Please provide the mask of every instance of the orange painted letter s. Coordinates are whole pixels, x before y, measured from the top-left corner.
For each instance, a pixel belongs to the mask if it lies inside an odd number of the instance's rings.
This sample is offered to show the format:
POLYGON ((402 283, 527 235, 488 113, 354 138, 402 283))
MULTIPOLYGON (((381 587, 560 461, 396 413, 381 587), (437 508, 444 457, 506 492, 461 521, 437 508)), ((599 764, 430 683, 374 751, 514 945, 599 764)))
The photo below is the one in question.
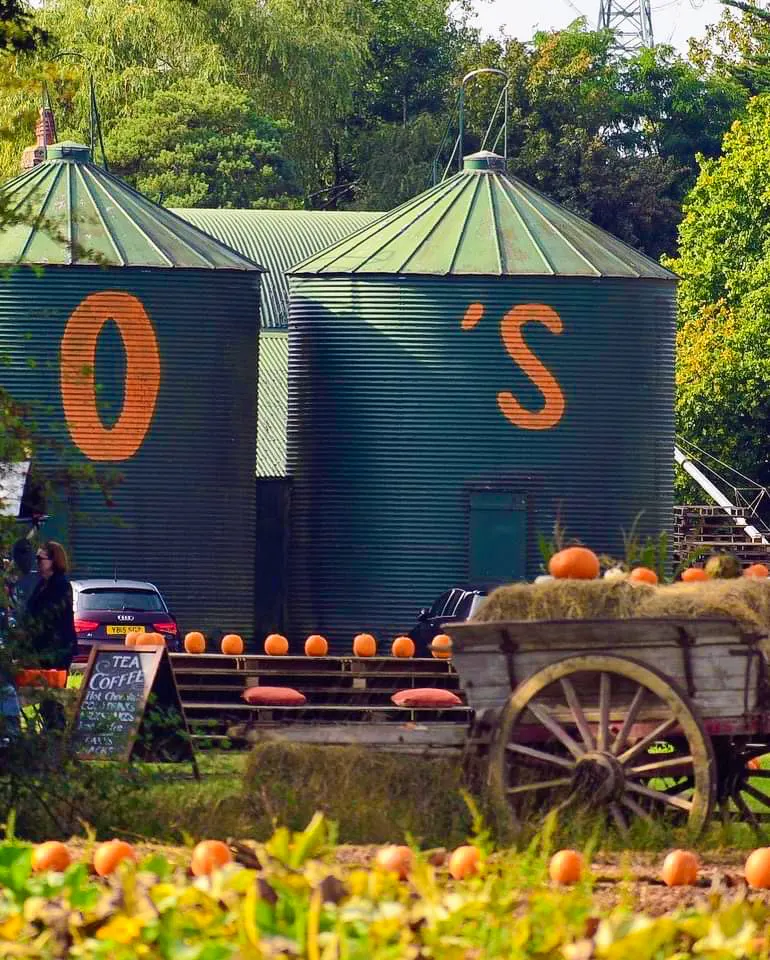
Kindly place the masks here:
POLYGON ((540 322, 553 334, 561 334, 563 329, 562 320, 556 311, 544 304, 522 304, 510 310, 503 318, 500 325, 501 338, 508 354, 544 396, 545 403, 539 411, 530 411, 524 408, 509 390, 499 392, 497 398, 500 409, 506 418, 514 425, 527 430, 545 430, 554 427, 561 419, 565 411, 565 397, 555 377, 534 354, 525 342, 522 327, 529 322, 540 322))

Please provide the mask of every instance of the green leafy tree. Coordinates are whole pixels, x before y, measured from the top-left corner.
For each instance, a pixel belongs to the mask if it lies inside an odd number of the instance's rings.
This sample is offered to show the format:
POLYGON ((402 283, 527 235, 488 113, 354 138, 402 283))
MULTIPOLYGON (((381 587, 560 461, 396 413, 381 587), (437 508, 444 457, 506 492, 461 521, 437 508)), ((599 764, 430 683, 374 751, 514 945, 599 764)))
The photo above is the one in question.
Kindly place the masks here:
POLYGON ((285 157, 285 126, 260 116, 247 93, 226 83, 210 84, 198 79, 182 81, 137 102, 130 111, 115 124, 107 138, 107 151, 112 171, 127 180, 146 196, 168 206, 195 207, 240 207, 292 205, 298 192, 291 168, 285 157))
POLYGON ((686 437, 763 484, 770 484, 770 461, 766 440, 770 403, 767 387, 770 377, 770 95, 761 95, 750 102, 746 117, 735 122, 724 140, 723 154, 719 159, 701 160, 700 175, 685 204, 685 215, 679 230, 679 255, 668 264, 680 275, 677 386, 677 428, 686 437))

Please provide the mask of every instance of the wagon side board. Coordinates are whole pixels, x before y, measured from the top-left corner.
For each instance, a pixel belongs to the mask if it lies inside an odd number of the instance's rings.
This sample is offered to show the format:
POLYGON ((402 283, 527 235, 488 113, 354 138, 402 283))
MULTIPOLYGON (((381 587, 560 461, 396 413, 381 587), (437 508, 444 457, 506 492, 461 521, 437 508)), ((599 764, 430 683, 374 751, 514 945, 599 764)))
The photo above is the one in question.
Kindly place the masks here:
POLYGON ((501 708, 517 685, 548 665, 572 655, 604 653, 632 657, 666 674, 693 698, 703 717, 714 720, 745 718, 767 707, 767 655, 770 643, 766 637, 746 632, 729 619, 637 619, 621 620, 578 620, 518 621, 453 624, 446 628, 453 641, 453 662, 470 707, 477 711, 487 708, 501 708))

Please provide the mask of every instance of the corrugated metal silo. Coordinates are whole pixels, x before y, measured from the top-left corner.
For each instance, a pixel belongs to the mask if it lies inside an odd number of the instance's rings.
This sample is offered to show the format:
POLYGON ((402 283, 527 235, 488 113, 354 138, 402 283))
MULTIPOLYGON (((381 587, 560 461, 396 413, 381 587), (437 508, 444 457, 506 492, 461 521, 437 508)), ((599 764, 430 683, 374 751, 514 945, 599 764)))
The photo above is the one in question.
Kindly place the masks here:
POLYGON ((260 266, 151 202, 93 163, 85 146, 65 143, 48 148, 49 160, 1 188, 9 207, 25 212, 25 221, 0 235, 0 263, 16 267, 0 286, 0 348, 11 360, 3 368, 2 383, 15 397, 35 405, 42 428, 62 444, 61 452, 43 457, 45 468, 54 469, 63 460, 117 472, 122 478, 109 509, 101 496, 90 492, 71 505, 64 529, 45 529, 68 540, 77 576, 128 576, 156 581, 185 629, 252 631, 254 598, 254 462, 260 266))
POLYGON ((559 512, 570 534, 600 551, 622 556, 622 533, 643 509, 640 534, 669 530, 672 522, 674 329, 675 275, 505 173, 502 159, 486 152, 467 157, 464 170, 291 271, 288 463, 293 482, 290 606, 298 635, 319 630, 346 647, 354 633, 365 628, 386 636, 414 625, 417 610, 452 586, 486 587, 535 575, 540 567, 537 533, 549 535, 559 512))

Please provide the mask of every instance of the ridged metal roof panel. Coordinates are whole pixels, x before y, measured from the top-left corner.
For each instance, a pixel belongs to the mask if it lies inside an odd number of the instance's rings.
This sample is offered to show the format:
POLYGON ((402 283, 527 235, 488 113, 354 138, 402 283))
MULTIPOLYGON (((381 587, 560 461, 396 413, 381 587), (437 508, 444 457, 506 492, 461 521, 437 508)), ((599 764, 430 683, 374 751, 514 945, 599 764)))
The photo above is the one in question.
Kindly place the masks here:
POLYGON ((383 216, 365 228, 300 263, 289 272, 294 275, 365 274, 456 276, 547 276, 676 280, 675 275, 608 233, 576 215, 504 171, 502 158, 484 151, 466 158, 466 169, 383 216))
POLYGON ((174 212, 243 255, 265 265, 269 272, 261 280, 261 321, 263 329, 283 329, 287 327, 288 305, 288 285, 285 273, 294 265, 370 224, 381 217, 381 213, 359 212, 260 210, 201 209, 179 208, 174 212))
POLYGON ((157 205, 91 161, 87 147, 66 142, 49 147, 49 159, 5 184, 0 189, 10 211, 24 219, 0 233, 0 265, 98 266, 258 271, 263 269, 258 262, 241 254, 209 236, 188 221, 157 205))

